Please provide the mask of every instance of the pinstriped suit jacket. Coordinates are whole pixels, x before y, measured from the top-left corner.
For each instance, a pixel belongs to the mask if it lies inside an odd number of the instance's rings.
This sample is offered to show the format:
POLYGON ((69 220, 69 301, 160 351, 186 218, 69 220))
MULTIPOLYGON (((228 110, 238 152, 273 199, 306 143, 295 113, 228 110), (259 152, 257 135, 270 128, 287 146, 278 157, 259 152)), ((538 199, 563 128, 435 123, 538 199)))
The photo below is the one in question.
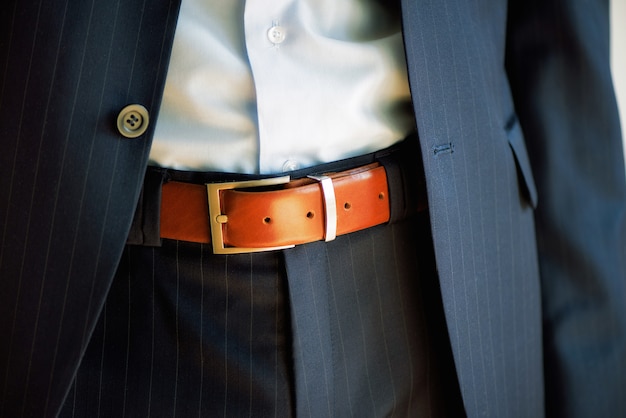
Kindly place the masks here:
MULTIPOLYGON (((544 411, 569 416, 625 416, 626 408, 621 392, 626 385, 626 266, 626 189, 618 126, 608 67, 607 1, 571 0, 520 1, 402 0, 402 15, 409 74, 426 175, 437 264, 447 322, 465 408, 469 416, 542 416, 544 411)), ((129 103, 143 104, 157 118, 180 0, 145 1, 9 0, 0 8, 0 366, 0 416, 51 416, 59 409, 101 309, 127 236, 147 161, 154 123, 145 135, 133 140, 121 137, 114 126, 119 110, 129 103)))

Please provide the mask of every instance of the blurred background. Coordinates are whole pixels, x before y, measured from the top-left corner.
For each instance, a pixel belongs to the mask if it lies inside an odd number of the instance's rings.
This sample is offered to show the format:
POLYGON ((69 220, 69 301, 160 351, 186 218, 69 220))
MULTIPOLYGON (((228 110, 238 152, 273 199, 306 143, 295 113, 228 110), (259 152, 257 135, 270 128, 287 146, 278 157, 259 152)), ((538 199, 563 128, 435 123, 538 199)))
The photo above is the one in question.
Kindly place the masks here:
MULTIPOLYGON (((622 128, 622 138, 626 137, 626 0, 611 0, 611 37, 612 43, 611 47, 612 59, 612 70, 620 113, 622 128)), ((626 159, 626 141, 624 141, 625 145, 624 150, 624 154, 626 159)))

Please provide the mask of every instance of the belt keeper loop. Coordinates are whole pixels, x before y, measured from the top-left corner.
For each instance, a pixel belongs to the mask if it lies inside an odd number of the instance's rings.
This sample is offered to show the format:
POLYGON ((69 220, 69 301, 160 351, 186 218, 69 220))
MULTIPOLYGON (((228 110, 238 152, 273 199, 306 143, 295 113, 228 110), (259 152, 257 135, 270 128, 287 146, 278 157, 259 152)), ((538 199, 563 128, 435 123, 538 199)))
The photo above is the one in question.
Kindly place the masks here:
POLYGON ((324 238, 326 242, 332 241, 336 238, 337 228, 337 213, 336 200, 334 188, 331 177, 322 175, 320 176, 310 175, 306 177, 318 181, 321 187, 324 200, 325 224, 325 231, 324 238))

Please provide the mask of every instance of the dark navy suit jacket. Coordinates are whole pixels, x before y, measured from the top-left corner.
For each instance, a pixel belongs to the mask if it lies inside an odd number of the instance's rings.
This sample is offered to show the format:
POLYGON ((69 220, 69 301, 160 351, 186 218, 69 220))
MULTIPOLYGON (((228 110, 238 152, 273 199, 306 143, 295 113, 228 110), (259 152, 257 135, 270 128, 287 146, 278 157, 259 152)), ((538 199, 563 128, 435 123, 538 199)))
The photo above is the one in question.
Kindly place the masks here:
MULTIPOLYGON (((609 70, 608 1, 566 0, 402 0, 402 18, 410 81, 426 177, 436 259, 449 334, 466 412, 470 416, 543 416, 544 408, 551 414, 569 416, 625 416, 626 358, 626 190, 618 124, 609 70)), ((140 191, 162 95, 179 4, 179 0, 8 0, 0 9, 0 352, 0 416, 52 416, 60 408, 99 315, 126 239, 140 191), (152 121, 145 135, 131 140, 121 136, 116 127, 117 114, 124 106, 136 103, 147 107, 152 121)))

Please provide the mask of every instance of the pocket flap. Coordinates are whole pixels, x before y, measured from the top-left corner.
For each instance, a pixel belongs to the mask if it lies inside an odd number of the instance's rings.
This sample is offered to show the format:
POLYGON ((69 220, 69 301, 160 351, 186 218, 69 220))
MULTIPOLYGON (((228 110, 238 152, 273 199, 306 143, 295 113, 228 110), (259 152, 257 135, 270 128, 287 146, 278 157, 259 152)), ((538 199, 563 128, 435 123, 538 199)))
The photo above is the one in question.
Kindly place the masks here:
POLYGON ((521 172, 526 188, 527 194, 533 208, 536 208, 538 198, 537 191, 525 143, 523 134, 517 118, 514 114, 506 127, 507 135, 509 143, 512 149, 518 166, 519 172, 521 172))

